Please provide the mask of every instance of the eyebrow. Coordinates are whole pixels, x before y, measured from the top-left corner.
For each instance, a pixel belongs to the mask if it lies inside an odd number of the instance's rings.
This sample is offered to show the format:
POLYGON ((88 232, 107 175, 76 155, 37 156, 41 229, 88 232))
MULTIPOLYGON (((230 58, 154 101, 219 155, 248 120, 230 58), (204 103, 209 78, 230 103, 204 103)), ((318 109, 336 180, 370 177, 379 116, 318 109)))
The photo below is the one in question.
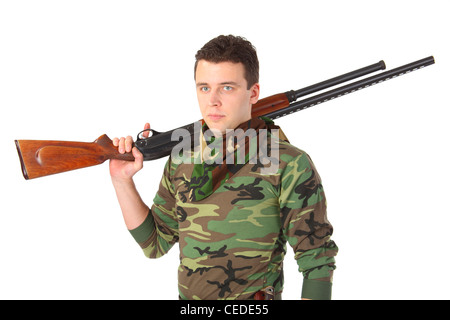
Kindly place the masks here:
MULTIPOLYGON (((240 85, 236 82, 232 81, 225 81, 227 82, 223 82, 218 85, 229 85, 238 86, 240 85)), ((197 87, 202 86, 208 85, 208 83, 204 82, 200 82, 196 84, 197 87)))

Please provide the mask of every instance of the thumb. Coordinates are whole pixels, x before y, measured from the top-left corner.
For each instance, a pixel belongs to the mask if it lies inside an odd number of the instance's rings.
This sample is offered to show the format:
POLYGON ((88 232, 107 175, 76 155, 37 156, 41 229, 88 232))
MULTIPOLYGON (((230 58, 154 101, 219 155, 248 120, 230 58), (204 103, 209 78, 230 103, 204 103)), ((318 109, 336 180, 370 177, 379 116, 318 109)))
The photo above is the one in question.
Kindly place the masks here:
POLYGON ((139 165, 140 168, 142 168, 143 164, 143 158, 144 158, 142 153, 135 147, 132 148, 132 153, 135 159, 135 163, 139 165))

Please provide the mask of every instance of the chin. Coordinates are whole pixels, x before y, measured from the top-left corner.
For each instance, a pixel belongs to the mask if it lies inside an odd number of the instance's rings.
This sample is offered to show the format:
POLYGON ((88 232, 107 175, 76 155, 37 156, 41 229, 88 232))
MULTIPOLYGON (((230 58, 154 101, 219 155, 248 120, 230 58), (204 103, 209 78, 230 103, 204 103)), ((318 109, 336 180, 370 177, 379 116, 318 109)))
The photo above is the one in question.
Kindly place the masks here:
POLYGON ((213 134, 217 136, 225 134, 226 130, 225 128, 217 127, 212 127, 214 128, 210 128, 213 134))
POLYGON ((223 134, 225 133, 225 129, 223 125, 219 125, 216 123, 210 123, 212 122, 205 121, 208 127, 212 132, 213 133, 219 132, 223 134))

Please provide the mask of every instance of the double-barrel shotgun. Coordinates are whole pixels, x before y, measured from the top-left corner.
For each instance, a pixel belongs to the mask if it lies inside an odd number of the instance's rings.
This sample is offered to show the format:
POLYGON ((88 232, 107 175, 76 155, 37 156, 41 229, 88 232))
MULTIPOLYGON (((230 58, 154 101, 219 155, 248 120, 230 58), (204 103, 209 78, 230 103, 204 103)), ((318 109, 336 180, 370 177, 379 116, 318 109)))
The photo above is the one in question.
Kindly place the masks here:
MULTIPOLYGON (((378 74, 308 97, 297 102, 299 98, 327 89, 381 70, 387 69, 383 60, 379 62, 295 91, 293 90, 283 93, 277 94, 261 99, 252 106, 252 117, 265 117, 272 120, 334 99, 362 89, 425 67, 435 63, 433 55, 428 57, 378 74)), ((110 138, 105 133, 93 142, 84 142, 41 140, 15 140, 16 145, 20 160, 23 175, 26 180, 49 175, 97 165, 102 163, 109 159, 116 159, 133 161, 135 157, 130 153, 120 154, 110 138)), ((181 128, 193 136, 196 123, 192 123, 166 132, 159 132, 148 129, 151 133, 151 137, 143 138, 139 134, 134 144, 143 155, 145 160, 154 160, 170 155, 173 148, 178 144, 179 140, 173 138, 173 133, 181 128)))

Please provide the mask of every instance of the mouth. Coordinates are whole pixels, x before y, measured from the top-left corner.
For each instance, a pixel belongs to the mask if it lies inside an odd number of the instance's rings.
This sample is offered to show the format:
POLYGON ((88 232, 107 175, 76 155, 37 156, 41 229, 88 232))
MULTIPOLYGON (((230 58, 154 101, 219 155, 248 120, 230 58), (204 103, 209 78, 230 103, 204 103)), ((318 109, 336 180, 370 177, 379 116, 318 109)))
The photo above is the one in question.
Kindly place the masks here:
POLYGON ((209 114, 208 117, 211 121, 219 121, 225 117, 225 115, 215 114, 209 114))

